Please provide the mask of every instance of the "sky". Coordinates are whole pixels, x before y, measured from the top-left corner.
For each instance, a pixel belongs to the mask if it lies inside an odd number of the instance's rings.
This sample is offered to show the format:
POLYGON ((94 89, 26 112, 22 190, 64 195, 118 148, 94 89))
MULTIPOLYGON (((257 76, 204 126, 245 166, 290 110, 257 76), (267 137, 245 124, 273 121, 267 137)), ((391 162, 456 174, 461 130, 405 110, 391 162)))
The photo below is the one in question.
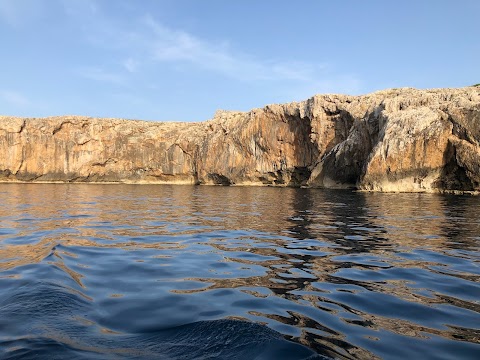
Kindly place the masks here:
POLYGON ((360 0, 125 0, 0 0, 0 114, 31 117, 62 115, 79 115, 165 121, 201 121, 212 118, 217 109, 245 111, 268 104, 303 100, 320 93, 340 93, 357 95, 394 87, 436 88, 441 87, 461 87, 480 83, 480 0, 406 0, 402 1, 360 0))

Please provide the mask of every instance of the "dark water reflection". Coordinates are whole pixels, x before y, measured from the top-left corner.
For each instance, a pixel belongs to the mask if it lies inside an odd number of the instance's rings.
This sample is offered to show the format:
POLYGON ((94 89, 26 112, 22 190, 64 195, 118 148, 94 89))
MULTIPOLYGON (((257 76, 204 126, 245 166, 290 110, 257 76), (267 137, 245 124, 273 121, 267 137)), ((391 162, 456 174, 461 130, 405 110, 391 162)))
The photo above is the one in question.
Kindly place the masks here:
POLYGON ((415 194, 379 194, 303 189, 122 185, 58 185, 2 184, 0 190, 0 358, 91 358, 232 359, 374 358, 475 359, 480 356, 480 238, 480 197, 415 194))

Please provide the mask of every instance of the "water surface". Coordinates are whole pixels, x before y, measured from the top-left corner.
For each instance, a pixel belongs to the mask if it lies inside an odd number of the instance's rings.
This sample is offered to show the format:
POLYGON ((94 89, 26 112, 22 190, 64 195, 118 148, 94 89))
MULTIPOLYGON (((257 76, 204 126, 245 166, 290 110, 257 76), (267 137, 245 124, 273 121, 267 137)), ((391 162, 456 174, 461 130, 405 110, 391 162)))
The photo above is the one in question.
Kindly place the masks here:
POLYGON ((376 194, 308 189, 246 187, 208 187, 155 185, 0 184, 0 359, 115 359, 122 358, 153 359, 373 359, 377 358, 480 359, 480 218, 480 197, 421 194, 376 194))

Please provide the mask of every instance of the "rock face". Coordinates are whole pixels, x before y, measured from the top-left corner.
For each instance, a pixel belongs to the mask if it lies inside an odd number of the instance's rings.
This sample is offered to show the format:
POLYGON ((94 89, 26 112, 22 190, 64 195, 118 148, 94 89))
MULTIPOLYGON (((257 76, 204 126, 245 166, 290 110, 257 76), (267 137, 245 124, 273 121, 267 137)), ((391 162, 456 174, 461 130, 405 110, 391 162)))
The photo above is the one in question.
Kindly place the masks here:
POLYGON ((202 123, 163 123, 70 116, 37 119, 31 118, 0 117, 0 181, 75 182, 129 182, 243 185, 247 184, 339 188, 354 188, 378 191, 480 191, 480 87, 457 89, 418 90, 409 88, 382 91, 362 96, 318 95, 302 102, 268 106, 247 112, 218 111, 213 119, 202 123))

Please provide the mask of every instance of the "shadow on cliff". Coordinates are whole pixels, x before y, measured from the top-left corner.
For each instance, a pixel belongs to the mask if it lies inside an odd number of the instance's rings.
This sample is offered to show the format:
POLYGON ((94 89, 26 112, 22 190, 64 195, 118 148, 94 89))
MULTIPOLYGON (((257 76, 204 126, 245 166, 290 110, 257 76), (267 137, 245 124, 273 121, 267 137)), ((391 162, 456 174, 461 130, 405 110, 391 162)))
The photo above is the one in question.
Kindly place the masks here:
POLYGON ((303 186, 307 184, 317 163, 320 156, 323 158, 333 149, 347 139, 355 122, 354 116, 349 112, 344 109, 339 109, 331 110, 324 108, 324 112, 330 119, 334 125, 334 137, 326 144, 319 144, 318 141, 313 139, 314 131, 312 124, 315 119, 308 116, 303 117, 299 114, 286 116, 285 118, 290 130, 295 135, 295 141, 294 145, 296 152, 295 160, 298 165, 293 168, 287 186, 303 186), (320 150, 323 149, 323 155, 320 150))
POLYGON ((445 164, 435 185, 436 188, 446 190, 472 191, 480 189, 480 178, 475 176, 480 170, 478 155, 473 151, 464 151, 471 146, 478 146, 480 139, 480 115, 479 117, 480 106, 475 110, 470 110, 466 109, 457 113, 450 113, 448 120, 453 124, 452 133, 452 139, 449 140, 443 156, 443 163, 445 164))
POLYGON ((295 160, 296 164, 291 171, 290 178, 286 186, 297 187, 306 185, 311 175, 313 164, 319 155, 319 151, 315 143, 311 141, 312 127, 312 119, 308 117, 301 117, 299 113, 297 116, 286 116, 285 118, 290 130, 294 134, 295 160))
MULTIPOLYGON (((371 111, 367 111, 362 118, 355 118, 349 111, 342 110, 338 113, 345 123, 351 124, 346 134, 341 134, 332 141, 338 142, 327 152, 326 152, 314 166, 309 184, 313 187, 352 188, 357 188, 361 181, 373 149, 384 139, 384 129, 389 119, 382 113, 385 108, 383 101, 371 111)), ((326 148, 333 146, 331 141, 326 148)))
POLYGON ((474 186, 472 182, 467 173, 465 168, 460 166, 457 161, 457 154, 456 147, 449 141, 443 156, 444 166, 441 171, 440 175, 434 186, 439 189, 448 190, 470 191, 474 191, 474 186))

